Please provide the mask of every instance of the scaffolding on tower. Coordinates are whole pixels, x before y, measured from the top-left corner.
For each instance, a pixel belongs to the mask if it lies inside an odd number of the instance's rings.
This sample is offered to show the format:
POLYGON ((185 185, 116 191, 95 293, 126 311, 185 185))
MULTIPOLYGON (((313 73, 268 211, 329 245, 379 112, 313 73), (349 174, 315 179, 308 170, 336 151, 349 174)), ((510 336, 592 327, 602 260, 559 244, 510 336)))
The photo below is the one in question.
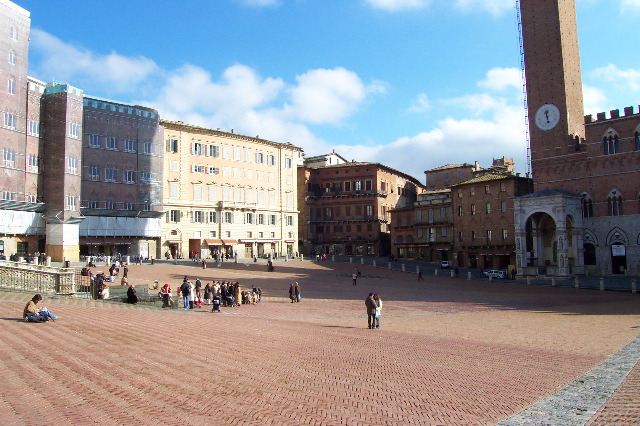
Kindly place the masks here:
POLYGON ((515 9, 520 53, 520 60, 522 84, 522 96, 524 107, 524 132, 526 147, 526 170, 527 176, 531 176, 531 155, 530 146, 529 123, 527 92, 525 68, 525 63, 524 46, 522 30, 522 18, 520 8, 520 0, 515 0, 515 9))

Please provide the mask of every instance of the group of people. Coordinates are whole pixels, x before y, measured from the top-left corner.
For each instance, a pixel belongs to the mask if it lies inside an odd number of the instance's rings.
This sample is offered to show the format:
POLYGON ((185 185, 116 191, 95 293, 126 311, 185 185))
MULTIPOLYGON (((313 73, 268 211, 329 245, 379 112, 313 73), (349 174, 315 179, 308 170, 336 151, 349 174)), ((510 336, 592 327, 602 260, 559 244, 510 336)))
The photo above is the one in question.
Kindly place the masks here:
POLYGON ((380 317, 382 305, 381 299, 379 295, 375 293, 369 293, 369 296, 365 300, 365 305, 367 310, 368 320, 368 329, 380 329, 380 317))
POLYGON ((289 297, 292 303, 296 302, 300 302, 301 299, 300 286, 298 282, 294 282, 296 283, 291 283, 289 290, 289 297))
MULTIPOLYGON (((260 287, 254 287, 250 290, 243 290, 239 282, 215 281, 206 284, 203 289, 201 279, 197 278, 193 284, 185 275, 182 285, 177 290, 178 296, 182 298, 184 310, 198 308, 204 305, 212 306, 212 312, 220 312, 220 306, 231 307, 240 306, 240 304, 256 304, 261 301, 262 291, 260 287)), ((163 303, 163 307, 172 307, 170 285, 165 283, 162 289, 163 303)))

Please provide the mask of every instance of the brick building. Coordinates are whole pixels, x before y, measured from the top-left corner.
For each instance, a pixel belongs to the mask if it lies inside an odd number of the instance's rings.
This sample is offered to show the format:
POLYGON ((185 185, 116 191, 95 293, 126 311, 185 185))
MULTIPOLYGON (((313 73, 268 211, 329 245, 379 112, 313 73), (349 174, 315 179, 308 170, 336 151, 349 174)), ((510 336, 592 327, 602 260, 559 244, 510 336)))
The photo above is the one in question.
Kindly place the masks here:
POLYGON ((163 164, 163 135, 157 111, 146 107, 84 96, 83 104, 82 177, 82 213, 85 218, 80 225, 80 255, 93 255, 102 253, 108 255, 139 255, 146 258, 159 256, 160 239, 163 210, 162 190, 163 164))
POLYGON ((472 164, 465 163, 461 164, 451 164, 432 169, 425 171, 425 180, 427 189, 433 191, 451 187, 451 186, 484 174, 491 174, 495 173, 506 174, 513 174, 515 171, 515 165, 513 159, 504 157, 493 159, 492 164, 489 168, 482 168, 477 161, 472 164))
POLYGON ((485 269, 506 269, 515 264, 515 248, 513 198, 532 193, 532 183, 531 179, 511 174, 487 174, 452 186, 452 192, 454 219, 455 247, 455 264, 462 267, 485 269))
POLYGON ((170 121, 163 121, 165 146, 164 167, 164 203, 167 213, 162 228, 162 252, 174 258, 197 255, 201 258, 210 258, 216 255, 247 257, 292 254, 298 253, 298 216, 296 168, 302 157, 302 149, 289 143, 279 143, 257 138, 170 121))
POLYGON ((583 100, 575 7, 574 0, 557 0, 536 2, 520 1, 527 93, 530 123, 531 166, 537 192, 515 201, 516 250, 519 273, 530 275, 542 274, 564 276, 587 273, 607 274, 628 272, 634 274, 640 273, 640 207, 638 185, 640 181, 640 114, 632 107, 625 107, 622 116, 618 110, 598 114, 595 120, 589 115, 583 118, 583 100))
POLYGON ((84 254, 94 252, 136 254, 153 251, 148 245, 144 252, 137 241, 159 237, 159 226, 151 224, 162 214, 162 203, 157 186, 143 181, 147 173, 162 175, 161 161, 152 160, 153 155, 142 155, 138 148, 158 141, 157 113, 149 109, 86 97, 81 89, 58 83, 48 84, 28 76, 28 58, 30 23, 30 13, 8 0, 0 0, 0 27, 7 29, 0 39, 0 56, 7 59, 0 66, 0 79, 7 82, 7 92, 0 91, 0 108, 3 114, 3 125, 0 129, 0 147, 3 157, 0 163, 0 252, 4 255, 24 256, 38 251, 45 253, 55 261, 79 261, 81 240, 84 254), (105 165, 111 170, 107 175, 105 165))
POLYGON ((433 191, 427 191, 417 194, 417 199, 412 205, 390 210, 392 254, 396 257, 432 262, 450 261, 453 257, 453 245, 454 237, 452 200, 450 188, 433 191))
POLYGON ((306 190, 306 235, 301 237, 301 250, 306 254, 366 255, 385 256, 391 254, 389 210, 413 204, 418 192, 424 188, 417 179, 378 163, 352 162, 335 165, 300 167, 298 171, 299 180, 304 183, 306 190))

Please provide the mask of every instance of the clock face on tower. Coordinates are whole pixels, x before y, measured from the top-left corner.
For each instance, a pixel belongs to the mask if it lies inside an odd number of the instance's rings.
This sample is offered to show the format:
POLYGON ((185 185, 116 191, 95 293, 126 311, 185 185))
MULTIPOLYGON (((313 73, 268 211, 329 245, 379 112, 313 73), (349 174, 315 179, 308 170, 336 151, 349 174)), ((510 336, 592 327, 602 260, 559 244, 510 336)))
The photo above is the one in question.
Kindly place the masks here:
POLYGON ((544 104, 536 111, 535 118, 535 123, 538 128, 544 131, 550 130, 554 128, 558 123, 560 119, 560 112, 557 106, 553 104, 544 104))

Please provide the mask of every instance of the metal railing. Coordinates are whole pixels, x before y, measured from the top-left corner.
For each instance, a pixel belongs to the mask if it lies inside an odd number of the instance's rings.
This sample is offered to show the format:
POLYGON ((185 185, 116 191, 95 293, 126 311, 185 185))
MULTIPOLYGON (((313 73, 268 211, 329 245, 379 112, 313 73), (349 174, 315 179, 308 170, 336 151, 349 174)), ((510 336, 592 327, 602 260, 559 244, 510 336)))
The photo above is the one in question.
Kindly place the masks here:
POLYGON ((0 261, 0 289, 15 291, 23 291, 46 294, 73 295, 85 298, 92 298, 94 293, 91 281, 88 276, 82 276, 79 271, 73 268, 59 268, 18 262, 4 261, 0 261))

